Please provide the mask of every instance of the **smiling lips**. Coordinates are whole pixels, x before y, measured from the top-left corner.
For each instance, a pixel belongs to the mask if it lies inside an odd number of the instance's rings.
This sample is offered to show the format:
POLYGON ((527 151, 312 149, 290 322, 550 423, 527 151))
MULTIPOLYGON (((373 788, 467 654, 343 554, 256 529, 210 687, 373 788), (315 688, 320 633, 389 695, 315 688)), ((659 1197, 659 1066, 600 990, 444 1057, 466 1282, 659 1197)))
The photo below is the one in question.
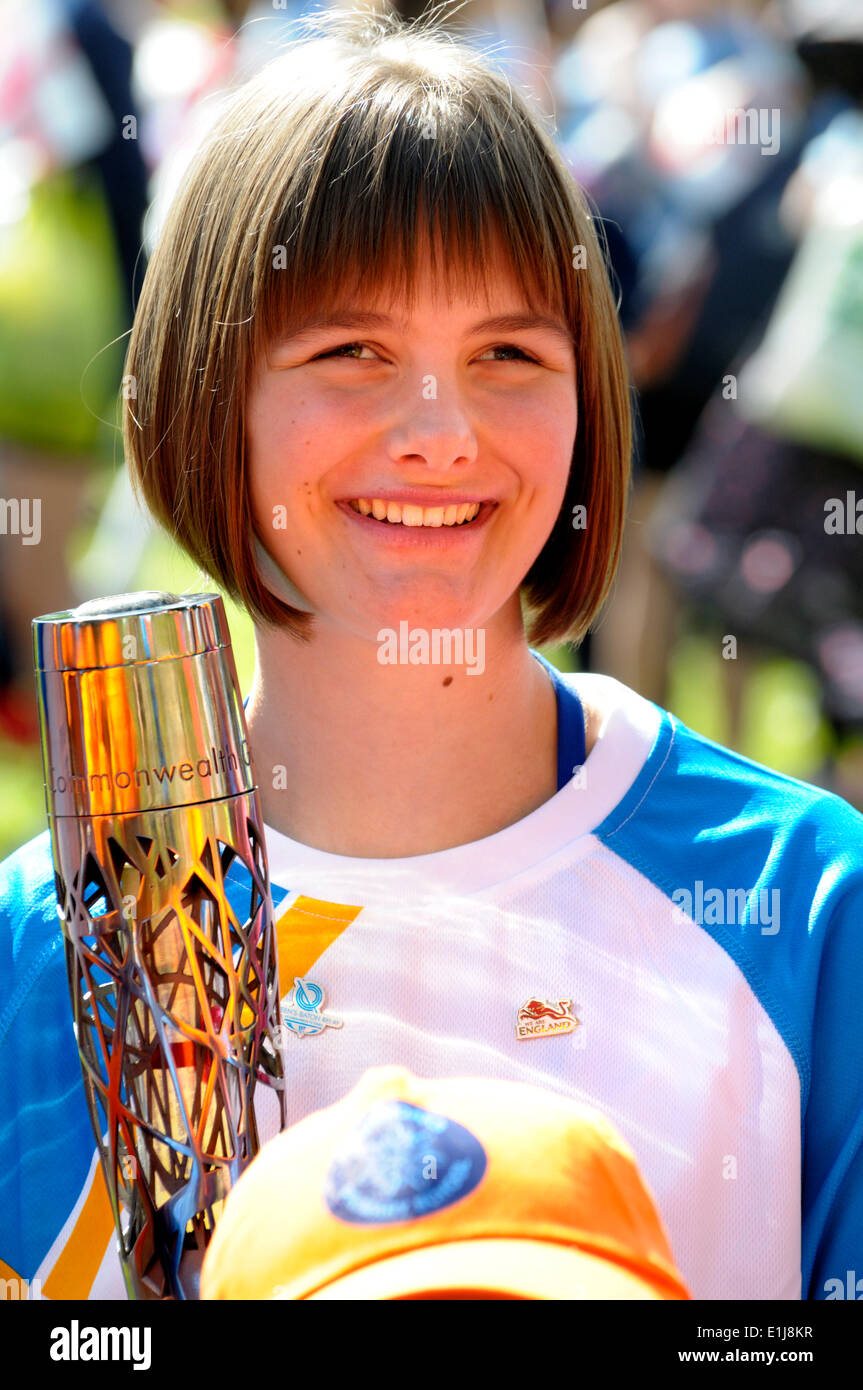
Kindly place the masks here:
POLYGON ((373 516, 376 520, 409 527, 434 527, 462 525, 471 521, 478 515, 481 506, 480 502, 465 502, 446 506, 428 507, 379 499, 361 498, 348 502, 352 509, 364 516, 373 516))

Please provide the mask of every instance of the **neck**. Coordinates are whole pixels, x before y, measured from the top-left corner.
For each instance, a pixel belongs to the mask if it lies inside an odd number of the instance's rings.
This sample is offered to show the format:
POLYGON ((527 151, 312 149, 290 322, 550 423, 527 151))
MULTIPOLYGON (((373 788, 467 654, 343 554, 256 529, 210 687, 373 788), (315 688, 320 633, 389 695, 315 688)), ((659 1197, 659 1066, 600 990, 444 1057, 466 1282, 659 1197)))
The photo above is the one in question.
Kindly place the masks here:
POLYGON ((557 790, 557 729, 555 693, 548 674, 529 652, 518 611, 500 612, 485 629, 484 669, 472 675, 468 664, 380 664, 378 643, 333 628, 319 617, 311 642, 304 644, 275 629, 256 628, 257 669, 246 711, 265 824, 297 841, 328 852, 355 857, 388 858, 432 853, 488 836, 526 816, 557 790))

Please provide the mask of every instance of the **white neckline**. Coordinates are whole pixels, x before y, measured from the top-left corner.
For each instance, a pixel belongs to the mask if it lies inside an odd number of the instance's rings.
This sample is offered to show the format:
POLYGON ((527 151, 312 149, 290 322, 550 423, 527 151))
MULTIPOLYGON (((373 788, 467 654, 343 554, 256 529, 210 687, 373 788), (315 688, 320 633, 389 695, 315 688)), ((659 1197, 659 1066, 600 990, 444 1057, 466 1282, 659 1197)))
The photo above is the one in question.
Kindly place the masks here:
POLYGON ((621 801, 648 759, 663 721, 663 710, 618 681, 602 674, 562 674, 561 679, 578 693, 584 703, 594 704, 605 711, 596 741, 584 765, 584 786, 577 776, 528 816, 485 838, 432 853, 400 858, 359 858, 334 854, 298 842, 264 825, 271 881, 290 890, 323 892, 325 884, 361 879, 366 902, 378 896, 391 902, 396 884, 399 892, 422 886, 423 890, 476 892, 513 877, 598 827, 621 801), (314 875, 314 885, 300 881, 314 875))

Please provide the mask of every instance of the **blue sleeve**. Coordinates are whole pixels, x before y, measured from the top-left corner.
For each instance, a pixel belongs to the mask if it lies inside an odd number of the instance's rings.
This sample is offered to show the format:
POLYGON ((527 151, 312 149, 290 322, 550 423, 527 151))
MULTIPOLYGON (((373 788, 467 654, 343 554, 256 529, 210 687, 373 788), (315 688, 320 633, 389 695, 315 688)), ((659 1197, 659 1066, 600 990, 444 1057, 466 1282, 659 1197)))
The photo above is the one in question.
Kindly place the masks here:
POLYGON ((32 1278, 60 1231, 83 1187, 95 1149, 73 1027, 61 923, 58 914, 49 834, 47 830, 0 863, 0 1258, 23 1278, 32 1278))
POLYGON ((802 1264, 804 1273, 804 1295, 812 1299, 863 1298, 863 999, 863 876, 859 869, 825 925, 811 1042, 811 1081, 804 1119, 802 1264))
POLYGON ((847 1298, 851 1279, 861 1281, 853 1297, 863 1297, 863 816, 839 797, 759 765, 696 734, 663 711, 663 723, 650 758, 628 793, 595 834, 672 898, 676 888, 698 877, 713 885, 735 885, 781 891, 782 931, 764 933, 749 923, 703 926, 737 965, 788 1048, 799 1075, 801 1115, 801 1257, 803 1299, 847 1298))

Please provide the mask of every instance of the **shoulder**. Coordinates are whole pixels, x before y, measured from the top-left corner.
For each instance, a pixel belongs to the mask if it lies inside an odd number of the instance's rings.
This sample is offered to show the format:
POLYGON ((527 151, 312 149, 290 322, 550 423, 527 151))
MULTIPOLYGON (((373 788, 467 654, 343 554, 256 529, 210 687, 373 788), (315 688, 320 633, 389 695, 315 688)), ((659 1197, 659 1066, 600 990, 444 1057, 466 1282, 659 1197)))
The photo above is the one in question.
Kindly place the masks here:
POLYGON ((54 955, 62 957, 62 934, 58 914, 50 836, 47 829, 0 862, 0 1036, 0 1044, 11 1021, 8 1013, 54 955))
MULTIPOLYGON (((863 927, 863 814, 830 792, 761 765, 692 731, 671 714, 655 707, 658 725, 650 753, 628 790, 594 832, 604 845, 661 889, 677 910, 707 932, 733 958, 795 1056, 806 1097, 812 1048, 830 1004, 840 997, 843 970, 854 973, 863 927)), ((843 1003, 846 1028, 852 1023, 843 1003)))
POLYGON ((760 874, 766 867, 774 880, 780 873, 788 884, 806 879, 811 886, 828 871, 837 888, 863 887, 863 815, 842 798, 823 789, 760 764, 691 730, 672 714, 622 688, 621 704, 631 701, 634 709, 644 705, 655 712, 653 739, 649 754, 623 797, 605 817, 596 832, 608 845, 624 846, 653 865, 652 878, 664 864, 664 877, 672 887, 679 881, 679 870, 695 862, 703 866, 734 864, 739 874, 760 874))

